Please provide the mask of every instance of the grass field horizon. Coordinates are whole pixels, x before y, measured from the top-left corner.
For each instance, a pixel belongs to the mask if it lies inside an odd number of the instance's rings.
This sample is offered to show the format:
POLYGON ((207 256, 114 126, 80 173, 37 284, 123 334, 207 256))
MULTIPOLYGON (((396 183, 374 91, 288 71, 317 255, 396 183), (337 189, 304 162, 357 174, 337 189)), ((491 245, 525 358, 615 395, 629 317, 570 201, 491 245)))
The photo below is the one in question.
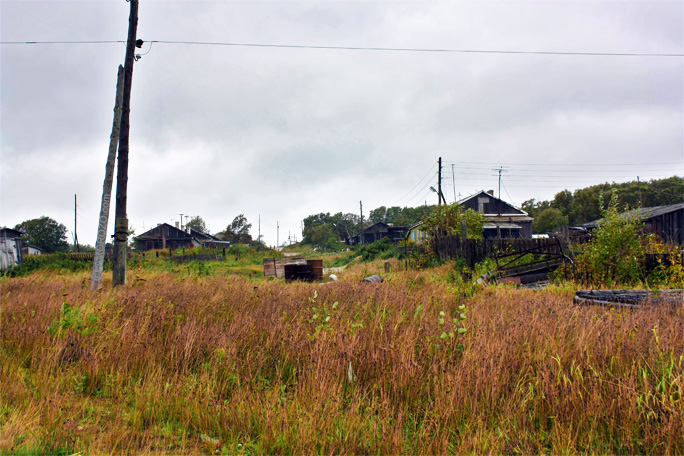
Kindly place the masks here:
POLYGON ((87 273, 34 272, 24 277, 2 279, 0 352, 1 358, 0 454, 265 454, 325 454, 619 453, 682 454, 684 450, 684 409, 683 402, 684 342, 682 305, 628 310, 572 306, 573 287, 552 286, 544 290, 473 286, 454 273, 453 266, 403 271, 395 260, 384 284, 359 283, 361 277, 381 270, 383 262, 353 265, 333 284, 288 283, 251 276, 154 271, 130 270, 128 286, 111 289, 111 281, 92 293, 87 273))

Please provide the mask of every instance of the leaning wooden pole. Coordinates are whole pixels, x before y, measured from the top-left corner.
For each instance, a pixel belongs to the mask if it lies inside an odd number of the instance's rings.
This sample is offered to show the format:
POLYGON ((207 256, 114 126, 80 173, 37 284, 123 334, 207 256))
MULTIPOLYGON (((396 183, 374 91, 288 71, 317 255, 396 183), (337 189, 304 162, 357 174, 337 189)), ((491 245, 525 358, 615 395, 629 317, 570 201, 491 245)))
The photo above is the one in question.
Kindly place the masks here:
POLYGON ((129 230, 126 207, 127 201, 128 162, 130 125, 129 121, 131 90, 138 17, 138 0, 130 0, 130 9, 129 24, 124 71, 124 82, 121 127, 117 168, 117 188, 116 193, 114 258, 113 271, 113 286, 126 285, 128 229, 129 230))
POLYGON ((98 228, 93 267, 91 287, 94 291, 101 285, 102 281, 107 231, 109 219, 111 196, 115 163, 119 139, 123 96, 123 83, 124 71, 123 66, 119 65, 116 88, 116 94, 114 112, 114 117, 107 161, 106 166, 98 228))

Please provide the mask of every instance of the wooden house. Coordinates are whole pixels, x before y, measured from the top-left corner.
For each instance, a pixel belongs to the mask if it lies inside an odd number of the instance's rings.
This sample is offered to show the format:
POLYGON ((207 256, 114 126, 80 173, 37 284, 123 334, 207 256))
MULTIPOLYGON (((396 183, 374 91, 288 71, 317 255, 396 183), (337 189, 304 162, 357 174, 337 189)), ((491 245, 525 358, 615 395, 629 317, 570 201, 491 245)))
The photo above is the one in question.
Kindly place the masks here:
POLYGON ((377 222, 367 227, 360 233, 346 240, 348 245, 369 244, 384 238, 390 238, 392 242, 396 243, 404 239, 408 230, 408 227, 402 226, 395 226, 391 223, 377 222))
POLYGON ((533 218, 524 211, 484 191, 475 194, 465 198, 458 202, 465 209, 471 209, 476 211, 482 213, 487 220, 484 227, 484 238, 531 238, 533 218))
POLYGON ((156 227, 136 237, 138 251, 146 251, 156 249, 167 249, 192 248, 199 244, 191 234, 177 228, 166 223, 162 223, 156 227))

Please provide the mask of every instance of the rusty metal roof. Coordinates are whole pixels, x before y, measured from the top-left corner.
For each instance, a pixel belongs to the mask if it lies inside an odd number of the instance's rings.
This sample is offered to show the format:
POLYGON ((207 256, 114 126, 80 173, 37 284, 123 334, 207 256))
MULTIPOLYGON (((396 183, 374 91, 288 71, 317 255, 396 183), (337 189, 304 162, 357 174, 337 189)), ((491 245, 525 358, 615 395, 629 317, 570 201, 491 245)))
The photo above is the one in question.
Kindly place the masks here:
MULTIPOLYGON (((634 217, 644 221, 666 214, 684 209, 684 203, 677 203, 679 204, 641 208, 628 211, 620 215, 624 217, 634 217)), ((599 219, 584 224, 581 226, 591 228, 595 227, 604 219, 599 219)))

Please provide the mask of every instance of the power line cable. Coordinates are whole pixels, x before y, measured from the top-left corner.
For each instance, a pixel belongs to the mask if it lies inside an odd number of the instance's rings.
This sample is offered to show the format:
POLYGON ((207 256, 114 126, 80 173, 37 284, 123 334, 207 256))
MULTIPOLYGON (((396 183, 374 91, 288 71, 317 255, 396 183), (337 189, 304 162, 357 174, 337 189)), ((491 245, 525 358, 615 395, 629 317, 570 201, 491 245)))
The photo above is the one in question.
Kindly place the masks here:
MULTIPOLYGON (((265 43, 244 43, 197 41, 157 40, 149 40, 150 43, 181 45, 225 46, 236 47, 254 47, 300 49, 339 50, 394 52, 417 52, 440 53, 467 53, 490 54, 529 55, 589 56, 641 57, 684 57, 682 53, 633 53, 599 52, 547 51, 531 51, 509 50, 479 49, 420 48, 400 48, 382 47, 346 46, 300 45, 265 43)), ((96 44, 125 43, 125 41, 117 40, 103 40, 101 41, 2 41, 0 44, 7 45, 30 44, 96 44)))
POLYGON ((652 162, 646 163, 584 163, 562 164, 553 164, 545 163, 541 164, 535 163, 493 163, 473 162, 451 161, 444 161, 442 163, 466 164, 482 165, 484 167, 498 166, 502 165, 507 166, 558 166, 556 167, 579 166, 583 167, 586 166, 608 166, 612 167, 617 166, 636 166, 640 167, 650 165, 684 165, 684 161, 676 162, 662 162, 656 163, 652 162))
MULTIPOLYGON (((430 174, 437 165, 436 162, 427 172, 416 185, 403 196, 394 202, 392 205, 393 207, 397 203, 404 200, 417 188, 430 174)), ((407 201, 410 201, 414 198, 412 197, 407 201)))

